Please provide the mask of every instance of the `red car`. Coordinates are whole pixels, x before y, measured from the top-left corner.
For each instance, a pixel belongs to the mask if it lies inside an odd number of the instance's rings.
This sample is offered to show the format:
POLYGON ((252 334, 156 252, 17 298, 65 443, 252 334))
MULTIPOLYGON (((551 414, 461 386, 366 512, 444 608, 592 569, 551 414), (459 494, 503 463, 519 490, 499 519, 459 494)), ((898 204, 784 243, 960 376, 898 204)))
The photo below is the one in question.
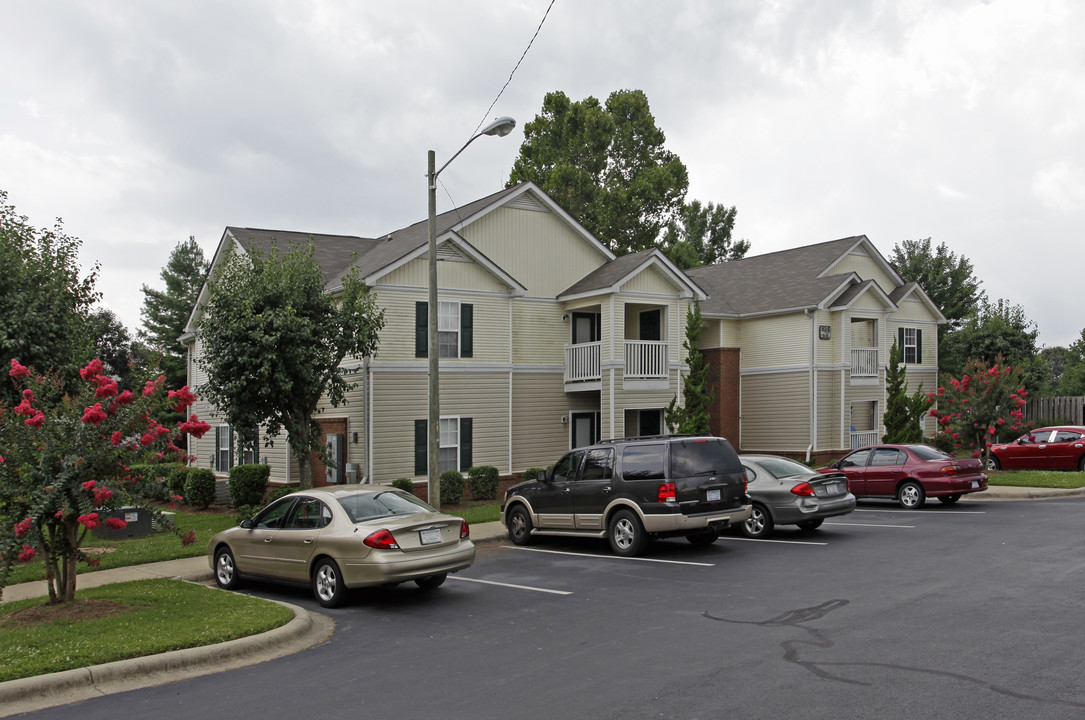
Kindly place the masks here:
POLYGON ((906 509, 920 509, 928 496, 937 498, 945 504, 955 503, 963 494, 987 490, 987 479, 980 460, 956 458, 930 446, 919 444, 875 445, 856 450, 820 472, 837 470, 846 473, 850 492, 857 497, 893 497, 906 509))
POLYGON ((1085 427, 1081 426, 1066 425, 1047 427, 1034 430, 1010 443, 992 445, 990 449, 989 469, 1028 469, 1051 470, 1074 470, 1085 471, 1085 427))

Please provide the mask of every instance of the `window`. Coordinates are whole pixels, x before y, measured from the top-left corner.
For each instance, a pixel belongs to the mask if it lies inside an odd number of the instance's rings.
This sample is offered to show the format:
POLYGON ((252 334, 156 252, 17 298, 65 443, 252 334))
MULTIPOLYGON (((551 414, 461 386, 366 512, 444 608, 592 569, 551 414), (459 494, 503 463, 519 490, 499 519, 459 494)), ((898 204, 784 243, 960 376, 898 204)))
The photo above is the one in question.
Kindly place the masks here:
POLYGON ((229 425, 221 425, 216 427, 215 444, 214 469, 220 472, 226 472, 234 465, 233 440, 233 428, 229 425))
POLYGON ((286 516, 296 500, 292 497, 285 497, 270 506, 260 513, 252 522, 254 528, 271 529, 275 529, 283 527, 286 516))
POLYGON ((585 458, 581 476, 581 480, 608 480, 612 478, 613 455, 613 450, 609 449, 599 449, 588 451, 585 458))
POLYGON ((563 457, 553 468, 551 479, 557 482, 564 482, 576 479, 576 475, 584 455, 584 451, 574 451, 563 457))
POLYGON ((300 497, 293 511, 284 527, 291 529, 302 529, 307 530, 320 529, 331 522, 331 511, 320 501, 314 498, 306 497, 300 497))
POLYGON ((664 479, 664 444, 652 444, 651 445, 629 446, 623 450, 623 460, 622 475, 625 480, 647 480, 664 479))
MULTIPOLYGON (((454 301, 439 301, 438 306, 438 356, 442 358, 465 358, 473 356, 473 304, 454 301)), ((415 344, 415 357, 428 357, 428 302, 416 302, 415 344)))
POLYGON ((1075 442, 1081 439, 1082 434, 1078 432, 1068 431, 1057 431, 1052 442, 1058 443, 1075 442))
POLYGON ((870 466, 892 466, 904 464, 906 458, 904 452, 893 448, 877 448, 870 462, 870 466))
MULTIPOLYGON (((472 418, 440 418, 439 451, 440 462, 439 471, 443 473, 448 470, 468 471, 472 465, 472 456, 473 452, 472 433, 473 423, 472 418)), ((428 443, 427 420, 415 420, 415 475, 428 475, 428 443)))
POLYGON ((922 364, 922 333, 920 329, 914 328, 900 328, 898 332, 898 344, 901 350, 903 364, 922 364))

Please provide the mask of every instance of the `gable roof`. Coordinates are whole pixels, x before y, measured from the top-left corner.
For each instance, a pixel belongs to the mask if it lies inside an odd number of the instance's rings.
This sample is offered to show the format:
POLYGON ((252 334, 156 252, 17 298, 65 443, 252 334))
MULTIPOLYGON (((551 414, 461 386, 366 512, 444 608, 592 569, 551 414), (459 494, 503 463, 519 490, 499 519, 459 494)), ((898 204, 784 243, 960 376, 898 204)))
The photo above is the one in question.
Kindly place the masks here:
POLYGON ((707 297, 704 291, 676 266, 658 248, 617 257, 593 270, 558 295, 559 299, 569 300, 578 297, 587 296, 604 292, 612 292, 631 278, 653 265, 659 267, 674 284, 687 289, 689 293, 703 302, 707 297))

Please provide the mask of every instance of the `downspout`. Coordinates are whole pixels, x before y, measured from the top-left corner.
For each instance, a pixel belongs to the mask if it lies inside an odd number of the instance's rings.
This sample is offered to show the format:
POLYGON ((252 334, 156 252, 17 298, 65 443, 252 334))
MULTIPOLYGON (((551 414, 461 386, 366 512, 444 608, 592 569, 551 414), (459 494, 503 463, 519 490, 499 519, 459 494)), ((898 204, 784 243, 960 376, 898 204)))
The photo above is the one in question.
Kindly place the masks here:
POLYGON ((372 484, 373 460, 372 456, 373 438, 372 429, 373 406, 372 393, 372 373, 369 356, 366 356, 363 361, 364 365, 363 376, 364 395, 363 410, 365 462, 365 475, 364 484, 372 484))
POLYGON ((816 349, 817 329, 816 325, 817 319, 816 312, 812 314, 809 308, 804 308, 804 314, 811 319, 810 362, 809 398, 810 402, 809 424, 810 442, 806 450, 805 460, 809 464, 816 439, 816 403, 817 399, 816 388, 816 349))

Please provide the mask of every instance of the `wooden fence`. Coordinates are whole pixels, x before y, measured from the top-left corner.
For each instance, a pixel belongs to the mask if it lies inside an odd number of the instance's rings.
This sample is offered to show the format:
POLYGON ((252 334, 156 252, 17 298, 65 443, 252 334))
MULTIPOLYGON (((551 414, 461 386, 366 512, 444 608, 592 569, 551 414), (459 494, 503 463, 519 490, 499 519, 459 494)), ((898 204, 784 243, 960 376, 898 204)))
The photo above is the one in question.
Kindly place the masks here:
POLYGON ((1060 424, 1085 425, 1085 396, 1065 396, 1061 397, 1036 398, 1028 400, 1025 409, 1025 417, 1027 421, 1036 424, 1060 424))

